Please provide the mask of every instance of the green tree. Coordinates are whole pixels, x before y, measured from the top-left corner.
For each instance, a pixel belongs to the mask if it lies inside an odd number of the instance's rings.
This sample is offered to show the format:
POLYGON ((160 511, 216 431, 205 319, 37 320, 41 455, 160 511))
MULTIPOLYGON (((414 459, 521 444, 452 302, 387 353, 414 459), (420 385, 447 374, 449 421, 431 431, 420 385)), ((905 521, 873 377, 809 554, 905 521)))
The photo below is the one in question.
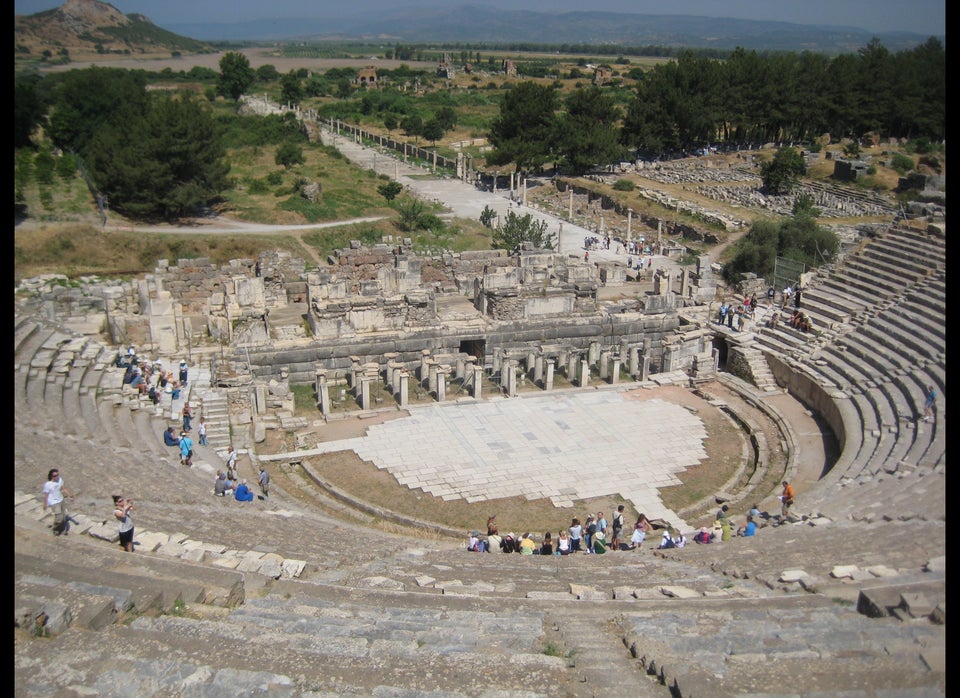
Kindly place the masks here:
POLYGON ((426 208, 426 204, 422 201, 413 197, 408 197, 403 200, 398 200, 396 207, 399 214, 399 218, 397 225, 401 231, 408 232, 425 229, 429 226, 425 219, 428 215, 426 208))
POLYGON ((275 163, 283 167, 288 170, 293 166, 297 164, 303 164, 305 160, 302 148, 298 144, 287 141, 278 146, 275 156, 275 163))
POLYGON ((555 235, 547 232, 548 225, 546 221, 535 221, 530 213, 520 216, 512 211, 508 211, 503 224, 493 231, 492 244, 495 249, 515 250, 522 242, 530 242, 536 249, 555 249, 555 235))
POLYGON ((435 114, 434 119, 440 126, 444 132, 453 130, 457 123, 457 118, 456 113, 452 107, 448 106, 443 106, 435 114))
POLYGON ((504 95, 499 114, 490 128, 490 140, 495 148, 487 160, 491 165, 514 163, 517 172, 540 168, 550 158, 555 135, 555 125, 558 102, 557 92, 552 88, 528 81, 517 84, 504 95))
POLYGON ((493 221, 497 218, 498 214, 488 204, 480 214, 479 220, 484 227, 491 229, 493 228, 493 221))
POLYGON ((221 129, 201 100, 175 99, 165 95, 155 95, 146 114, 127 119, 110 129, 101 129, 91 143, 88 168, 99 187, 110 199, 111 207, 131 217, 146 219, 158 217, 172 219, 194 211, 210 203, 229 187, 229 165, 226 161, 221 129))
POLYGON ((421 135, 435 145, 437 140, 441 139, 443 136, 444 130, 440 123, 435 119, 431 119, 422 125, 421 135))
POLYGON ((281 77, 281 98, 284 103, 294 106, 298 105, 303 98, 304 93, 302 84, 300 79, 295 71, 292 70, 281 77))
POLYGON ((604 93, 597 85, 586 89, 575 90, 566 100, 567 111, 557 118, 555 146, 562 158, 562 162, 571 168, 574 174, 583 174, 596 165, 604 165, 618 158, 622 150, 618 141, 620 133, 619 129, 620 111, 611 95, 604 93))
POLYGON ((75 151, 85 157, 89 155, 88 146, 95 135, 102 129, 140 118, 146 112, 149 103, 145 73, 118 69, 93 67, 88 69, 68 71, 53 87, 53 107, 49 122, 49 136, 62 149, 75 151))
POLYGON ((279 72, 273 64, 265 64, 256 69, 255 74, 257 82, 266 83, 273 82, 279 79, 280 75, 279 72))
POLYGON ((421 117, 414 114, 406 117, 401 121, 400 126, 406 135, 410 136, 419 137, 422 133, 424 124, 421 117))
POLYGON ((14 133, 15 149, 25 147, 31 144, 31 134, 42 122, 45 117, 47 106, 37 90, 40 77, 33 75, 26 77, 17 77, 15 83, 14 110, 14 133))
POLYGON ((226 53, 219 61, 220 74, 217 81, 218 93, 235 100, 244 94, 253 82, 255 75, 247 57, 243 54, 231 51, 226 53))
POLYGON ((761 166, 761 175, 765 190, 773 195, 789 194, 799 183, 806 171, 806 165, 803 157, 796 149, 789 147, 781 147, 776 153, 772 161, 765 163, 761 166))
POLYGON ((754 273, 758 276, 770 278, 773 274, 778 256, 804 263, 807 267, 818 267, 833 260, 839 248, 839 241, 835 233, 817 223, 815 216, 818 212, 812 205, 812 198, 800 196, 795 206, 793 215, 780 221, 765 219, 756 221, 746 235, 734 244, 732 260, 723 266, 723 277, 729 283, 736 283, 744 273, 754 273))
POLYGON ((386 128, 389 134, 393 130, 397 128, 398 124, 398 119, 396 115, 391 113, 387 113, 383 119, 384 128, 386 128))
POLYGON ((392 201, 403 191, 403 186, 397 182, 393 181, 380 185, 377 189, 378 193, 382 195, 388 201, 392 201))

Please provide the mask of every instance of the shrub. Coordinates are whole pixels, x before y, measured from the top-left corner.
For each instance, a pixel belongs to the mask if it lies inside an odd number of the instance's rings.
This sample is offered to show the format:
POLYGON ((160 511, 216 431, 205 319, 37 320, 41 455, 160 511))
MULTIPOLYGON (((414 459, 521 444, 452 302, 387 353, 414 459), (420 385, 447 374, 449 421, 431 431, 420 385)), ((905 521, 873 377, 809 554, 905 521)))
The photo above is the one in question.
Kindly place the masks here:
POLYGON ((900 153, 895 153, 892 158, 890 167, 902 175, 916 168, 915 162, 910 158, 900 153))
POLYGON ((613 185, 613 189, 619 191, 632 191, 636 188, 634 182, 628 179, 620 179, 613 185))

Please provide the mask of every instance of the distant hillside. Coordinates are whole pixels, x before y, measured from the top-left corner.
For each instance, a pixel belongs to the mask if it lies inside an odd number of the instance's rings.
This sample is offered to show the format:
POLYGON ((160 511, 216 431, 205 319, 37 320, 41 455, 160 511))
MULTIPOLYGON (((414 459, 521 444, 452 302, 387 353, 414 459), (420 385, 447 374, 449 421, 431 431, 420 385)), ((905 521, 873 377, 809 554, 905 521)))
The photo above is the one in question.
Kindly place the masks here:
POLYGON ((729 50, 738 47, 759 50, 812 51, 832 54, 856 52, 876 37, 891 52, 914 48, 930 37, 906 32, 874 33, 854 27, 801 25, 791 23, 705 17, 579 11, 560 13, 503 10, 474 5, 439 8, 408 8, 351 18, 264 18, 249 22, 177 24, 162 29, 140 14, 124 15, 108 3, 97 0, 68 0, 58 8, 30 15, 15 15, 15 54, 17 66, 42 60, 49 63, 98 59, 117 55, 151 57, 214 52, 206 42, 255 41, 301 41, 346 40, 388 43, 463 43, 509 45, 603 45, 684 47, 729 50))
POLYGON ((186 53, 204 53, 212 50, 207 44, 158 27, 142 14, 124 15, 110 4, 96 0, 68 0, 60 7, 31 15, 15 15, 15 56, 17 63, 41 60, 47 51, 47 62, 86 59, 95 56, 126 55, 169 55, 175 52, 186 53))
POLYGON ((421 43, 458 42, 493 43, 657 45, 673 47, 732 49, 738 47, 760 50, 814 51, 832 54, 857 51, 875 37, 890 51, 914 48, 930 37, 906 32, 874 33, 854 27, 801 25, 792 23, 706 17, 595 12, 586 11, 559 13, 502 10, 473 5, 441 8, 406 8, 387 13, 346 19, 308 18, 269 18, 240 23, 177 24, 169 27, 179 33, 212 41, 251 40, 308 40, 334 39, 421 43))

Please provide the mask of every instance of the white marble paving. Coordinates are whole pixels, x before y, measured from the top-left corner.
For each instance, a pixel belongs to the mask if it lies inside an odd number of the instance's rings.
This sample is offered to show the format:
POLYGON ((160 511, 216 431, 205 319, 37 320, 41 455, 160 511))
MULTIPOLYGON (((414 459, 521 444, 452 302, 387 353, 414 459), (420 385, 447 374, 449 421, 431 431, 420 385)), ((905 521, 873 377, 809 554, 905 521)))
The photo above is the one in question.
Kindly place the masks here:
POLYGON ((637 509, 686 529, 690 526, 664 506, 656 489, 679 484, 676 473, 705 460, 706 429, 698 417, 681 407, 658 399, 643 401, 627 399, 622 391, 571 393, 418 408, 407 417, 372 426, 365 437, 321 444, 325 452, 350 448, 363 458, 392 473, 402 485, 423 490, 448 501, 460 498, 473 502, 517 495, 533 499, 549 497, 556 506, 569 507, 573 499, 619 495, 630 501, 637 509))

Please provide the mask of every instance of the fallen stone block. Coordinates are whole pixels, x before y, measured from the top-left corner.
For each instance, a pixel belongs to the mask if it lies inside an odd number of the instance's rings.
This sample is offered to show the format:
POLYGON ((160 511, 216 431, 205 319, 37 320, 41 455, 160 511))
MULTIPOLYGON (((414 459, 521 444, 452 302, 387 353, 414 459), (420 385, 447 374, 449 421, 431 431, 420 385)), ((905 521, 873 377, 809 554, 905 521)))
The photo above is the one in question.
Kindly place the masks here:
POLYGON ((360 587, 394 590, 401 591, 405 589, 404 583, 390 578, 379 576, 363 578, 360 582, 360 587))
POLYGON ((860 569, 854 565, 838 565, 833 568, 830 575, 835 578, 852 578, 854 573, 860 569))
POLYGON ((810 576, 804 570, 796 569, 791 570, 786 570, 781 573, 777 581, 789 583, 799 582, 803 577, 810 576))
POLYGON ((703 595, 699 592, 682 586, 661 586, 659 589, 662 594, 672 598, 679 598, 683 599, 698 598, 703 595))

